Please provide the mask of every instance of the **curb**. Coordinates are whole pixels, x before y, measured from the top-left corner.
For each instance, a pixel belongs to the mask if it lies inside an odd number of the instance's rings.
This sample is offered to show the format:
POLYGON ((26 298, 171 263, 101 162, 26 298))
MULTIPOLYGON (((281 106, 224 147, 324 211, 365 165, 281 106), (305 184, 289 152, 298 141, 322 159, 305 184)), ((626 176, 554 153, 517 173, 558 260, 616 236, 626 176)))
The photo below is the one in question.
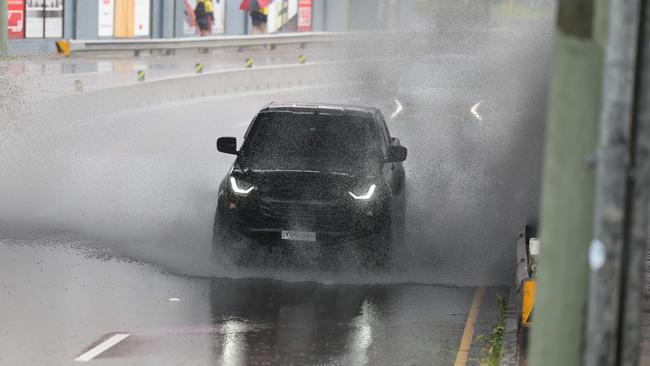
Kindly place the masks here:
POLYGON ((502 352, 500 364, 502 366, 519 366, 519 360, 520 350, 518 318, 516 289, 515 286, 511 286, 509 293, 506 312, 504 333, 502 343, 502 352))
POLYGON ((523 227, 515 241, 515 270, 512 287, 510 287, 505 318, 505 328, 502 343, 501 366, 519 366, 526 365, 526 351, 530 318, 528 318, 527 323, 521 324, 523 307, 522 303, 525 298, 525 282, 530 280, 535 271, 535 263, 531 261, 531 257, 529 253, 528 242, 536 230, 536 225, 527 225, 523 227))

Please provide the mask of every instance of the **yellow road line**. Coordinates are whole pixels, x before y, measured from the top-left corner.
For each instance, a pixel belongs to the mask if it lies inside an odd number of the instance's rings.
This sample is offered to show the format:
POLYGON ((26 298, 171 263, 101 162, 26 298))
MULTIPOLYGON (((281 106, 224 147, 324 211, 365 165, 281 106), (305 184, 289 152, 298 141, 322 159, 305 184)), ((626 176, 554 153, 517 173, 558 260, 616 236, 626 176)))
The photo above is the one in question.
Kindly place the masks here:
POLYGON ((484 287, 478 287, 475 293, 466 322, 460 345, 454 364, 454 366, 465 366, 467 362, 474 332, 474 325, 478 317, 480 308, 484 293, 484 287))

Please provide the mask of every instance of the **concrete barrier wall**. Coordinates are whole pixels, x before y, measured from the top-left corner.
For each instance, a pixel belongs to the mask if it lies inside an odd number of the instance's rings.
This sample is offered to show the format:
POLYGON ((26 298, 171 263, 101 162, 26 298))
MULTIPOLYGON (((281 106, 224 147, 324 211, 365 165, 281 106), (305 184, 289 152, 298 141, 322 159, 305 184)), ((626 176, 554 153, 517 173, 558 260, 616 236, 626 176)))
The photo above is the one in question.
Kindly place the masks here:
POLYGON ((196 75, 146 81, 131 85, 77 93, 45 100, 46 107, 50 110, 70 109, 70 113, 84 113, 103 114, 115 112, 122 112, 135 109, 184 102, 194 99, 223 96, 240 93, 255 93, 283 89, 348 84, 353 84, 358 78, 354 76, 364 68, 364 62, 347 62, 345 63, 316 63, 304 65, 288 65, 263 67, 248 69, 226 70, 196 75))

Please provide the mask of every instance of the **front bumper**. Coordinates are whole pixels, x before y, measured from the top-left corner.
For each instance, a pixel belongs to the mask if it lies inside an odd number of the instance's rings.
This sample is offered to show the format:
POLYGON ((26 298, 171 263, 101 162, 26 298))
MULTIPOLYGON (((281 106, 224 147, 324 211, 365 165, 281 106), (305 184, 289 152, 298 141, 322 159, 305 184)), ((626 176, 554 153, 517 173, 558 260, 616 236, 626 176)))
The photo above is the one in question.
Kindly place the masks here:
POLYGON ((377 231, 379 227, 386 222, 386 205, 379 200, 369 201, 355 201, 351 199, 342 199, 335 201, 301 200, 281 200, 262 197, 254 194, 242 196, 228 192, 220 195, 218 210, 220 230, 226 230, 252 238, 273 241, 280 241, 282 231, 315 232, 317 242, 356 238, 368 236, 377 231))

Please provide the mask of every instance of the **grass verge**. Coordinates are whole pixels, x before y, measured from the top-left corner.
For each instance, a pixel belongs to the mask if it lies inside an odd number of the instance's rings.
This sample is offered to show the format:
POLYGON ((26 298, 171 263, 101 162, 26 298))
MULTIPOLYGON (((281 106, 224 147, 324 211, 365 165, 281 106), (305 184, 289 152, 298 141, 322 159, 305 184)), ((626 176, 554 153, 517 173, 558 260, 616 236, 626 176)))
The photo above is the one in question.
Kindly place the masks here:
POLYGON ((502 343, 505 325, 506 301, 500 294, 497 294, 496 299, 498 310, 498 323, 488 334, 479 336, 477 340, 484 345, 482 349, 483 356, 479 360, 480 365, 485 366, 498 366, 500 362, 502 347, 502 343))

